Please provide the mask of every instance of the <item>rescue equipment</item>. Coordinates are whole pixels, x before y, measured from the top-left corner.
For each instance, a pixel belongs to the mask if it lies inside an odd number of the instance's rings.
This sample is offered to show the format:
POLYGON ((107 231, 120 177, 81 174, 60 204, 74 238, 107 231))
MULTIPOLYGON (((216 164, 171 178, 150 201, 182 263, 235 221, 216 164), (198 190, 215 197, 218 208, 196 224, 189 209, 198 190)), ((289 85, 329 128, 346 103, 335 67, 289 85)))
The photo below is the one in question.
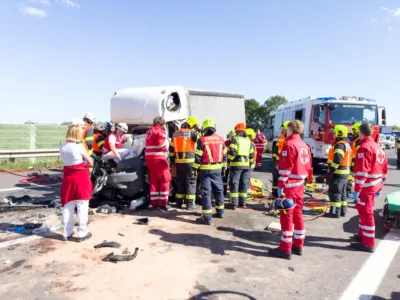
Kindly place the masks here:
POLYGON ((388 194, 385 199, 385 204, 384 204, 382 216, 384 220, 384 226, 386 230, 390 230, 390 228, 400 228, 400 192, 394 192, 389 194, 388 194))

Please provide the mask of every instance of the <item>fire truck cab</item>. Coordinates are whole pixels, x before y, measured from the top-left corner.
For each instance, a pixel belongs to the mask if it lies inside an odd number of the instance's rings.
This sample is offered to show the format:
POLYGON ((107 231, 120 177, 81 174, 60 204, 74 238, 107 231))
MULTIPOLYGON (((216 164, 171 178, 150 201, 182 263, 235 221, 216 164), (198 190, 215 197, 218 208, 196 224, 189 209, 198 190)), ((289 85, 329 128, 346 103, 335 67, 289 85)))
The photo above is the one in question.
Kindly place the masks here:
POLYGON ((273 138, 273 146, 281 133, 281 126, 283 122, 297 119, 302 121, 305 127, 304 132, 302 137, 307 145, 310 147, 313 158, 313 163, 315 167, 322 163, 326 163, 331 145, 334 142, 333 127, 338 124, 345 125, 349 128, 350 139, 352 139, 350 127, 357 122, 370 122, 374 127, 373 137, 379 144, 379 124, 386 125, 386 115, 384 107, 379 107, 375 100, 362 97, 348 96, 340 97, 325 97, 315 98, 309 97, 284 104, 279 106, 277 110, 271 112, 268 125, 268 136, 273 138), (381 114, 379 117, 379 109, 381 109, 381 114))

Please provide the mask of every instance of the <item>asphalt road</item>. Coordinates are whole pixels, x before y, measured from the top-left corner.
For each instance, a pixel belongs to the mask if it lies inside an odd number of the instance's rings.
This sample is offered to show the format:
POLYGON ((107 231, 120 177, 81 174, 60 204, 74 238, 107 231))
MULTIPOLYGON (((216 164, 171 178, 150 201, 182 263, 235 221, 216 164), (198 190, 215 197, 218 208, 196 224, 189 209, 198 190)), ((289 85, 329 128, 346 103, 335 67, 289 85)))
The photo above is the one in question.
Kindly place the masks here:
MULTIPOLYGON (((304 257, 294 256, 291 261, 270 258, 265 255, 266 249, 279 243, 279 236, 272 235, 263 230, 270 222, 280 222, 275 218, 263 215, 260 211, 229 212, 222 225, 215 228, 219 232, 231 233, 232 239, 239 239, 234 250, 246 254, 238 260, 231 252, 223 254, 214 253, 212 246, 218 242, 218 238, 209 237, 213 242, 204 247, 215 255, 220 255, 221 259, 230 262, 230 269, 221 275, 218 266, 202 270, 197 288, 199 299, 315 299, 319 300, 354 299, 400 299, 400 252, 398 248, 400 241, 400 232, 393 230, 387 235, 379 214, 383 206, 384 194, 400 190, 399 171, 395 170, 395 153, 391 150, 387 150, 390 166, 389 175, 381 197, 377 199, 375 204, 376 220, 377 253, 371 254, 353 251, 348 246, 350 242, 349 237, 358 230, 358 219, 356 209, 350 208, 347 218, 336 219, 322 218, 306 223, 306 244, 304 257), (366 291, 361 297, 353 298, 349 296, 352 291, 366 291), (248 247, 257 243, 252 250, 242 249, 238 245, 244 244, 248 247), (388 260, 391 249, 395 251, 394 260, 388 260), (388 262, 388 268, 381 267, 388 262), (389 237, 392 241, 382 240, 389 237), (378 284, 375 290, 374 283, 378 284)), ((21 177, 8 174, 0 174, 0 198, 12 194, 16 196, 27 194, 33 197, 57 197, 59 186, 47 187, 36 187, 32 189, 24 189, 25 185, 17 184, 21 177)), ((260 178, 268 187, 271 176, 269 172, 254 172, 253 177, 260 178)), ((170 243, 176 243, 175 235, 171 234, 159 238, 170 243)), ((264 170, 269 171, 270 157, 265 157, 264 170)), ((3 248, 0 252, 0 260, 7 250, 3 248)), ((210 253, 206 252, 203 256, 208 262, 210 253)), ((191 246, 185 251, 191 251, 191 246)))

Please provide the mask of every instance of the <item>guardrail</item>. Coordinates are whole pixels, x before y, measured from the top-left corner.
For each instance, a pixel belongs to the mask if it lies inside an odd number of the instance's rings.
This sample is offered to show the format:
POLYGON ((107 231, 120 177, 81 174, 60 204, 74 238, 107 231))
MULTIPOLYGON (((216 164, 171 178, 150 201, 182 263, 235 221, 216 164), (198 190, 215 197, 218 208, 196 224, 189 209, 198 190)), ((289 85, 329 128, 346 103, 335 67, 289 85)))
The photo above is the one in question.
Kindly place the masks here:
POLYGON ((25 158, 46 157, 55 157, 60 155, 60 153, 59 149, 39 149, 35 150, 0 150, 0 159, 6 159, 25 158))

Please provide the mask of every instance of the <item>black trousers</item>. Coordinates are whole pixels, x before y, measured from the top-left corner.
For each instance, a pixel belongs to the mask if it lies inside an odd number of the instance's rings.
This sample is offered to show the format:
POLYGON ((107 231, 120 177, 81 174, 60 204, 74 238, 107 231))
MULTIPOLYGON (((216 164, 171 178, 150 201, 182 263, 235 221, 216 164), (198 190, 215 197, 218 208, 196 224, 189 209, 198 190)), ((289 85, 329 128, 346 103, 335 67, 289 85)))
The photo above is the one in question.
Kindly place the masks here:
POLYGON ((275 161, 274 159, 272 169, 272 180, 273 178, 272 187, 272 194, 274 197, 278 197, 278 192, 277 194, 278 186, 279 172, 277 168, 279 163, 279 161, 275 161))
POLYGON ((247 195, 250 184, 250 168, 246 169, 242 169, 235 167, 230 167, 230 176, 229 180, 230 192, 230 203, 236 206, 245 206, 247 199, 247 195))
POLYGON ((196 198, 196 178, 192 176, 193 164, 191 163, 186 164, 185 162, 180 164, 176 164, 176 182, 177 184, 175 197, 178 205, 182 205, 183 201, 191 206, 195 202, 196 198))
POLYGON ((221 173, 221 170, 213 171, 200 170, 199 174, 202 188, 202 214, 203 218, 208 219, 212 219, 212 207, 211 194, 214 194, 216 213, 223 216, 224 210, 224 204, 223 185, 221 173))
POLYGON ((337 216, 345 216, 347 211, 347 177, 338 177, 334 175, 330 181, 329 180, 329 185, 328 194, 330 201, 330 213, 337 216))
POLYGON ((397 167, 399 170, 400 166, 400 149, 398 149, 397 156, 397 167))

